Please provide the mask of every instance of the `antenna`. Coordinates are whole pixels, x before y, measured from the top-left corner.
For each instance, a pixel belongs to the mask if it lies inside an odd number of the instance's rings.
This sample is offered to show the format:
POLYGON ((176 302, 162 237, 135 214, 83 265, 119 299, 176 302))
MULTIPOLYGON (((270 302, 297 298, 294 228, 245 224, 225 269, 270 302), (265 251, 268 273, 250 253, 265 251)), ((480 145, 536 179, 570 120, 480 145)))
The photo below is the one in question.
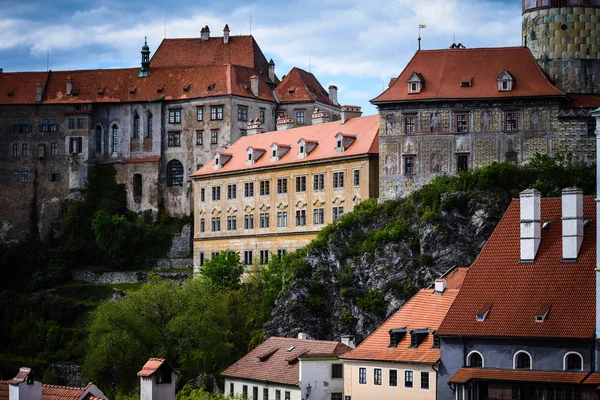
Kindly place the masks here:
POLYGON ((49 48, 47 51, 47 73, 49 70, 49 48))
POLYGON ((249 20, 250 24, 250 35, 252 35, 252 13, 250 13, 250 22, 249 20))
POLYGON ((420 52, 421 48, 421 37, 420 30, 426 28, 426 25, 422 24, 419 25, 418 42, 418 49, 420 52))
POLYGON ((167 36, 167 18, 165 14, 164 21, 164 37, 166 40, 167 36))

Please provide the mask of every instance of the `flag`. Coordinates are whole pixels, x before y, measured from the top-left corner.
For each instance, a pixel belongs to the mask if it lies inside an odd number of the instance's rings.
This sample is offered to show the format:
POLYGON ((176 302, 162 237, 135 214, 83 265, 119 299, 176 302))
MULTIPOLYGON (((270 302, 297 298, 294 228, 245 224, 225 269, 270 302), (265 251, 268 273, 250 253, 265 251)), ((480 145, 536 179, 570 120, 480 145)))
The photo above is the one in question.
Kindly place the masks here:
POLYGON ((426 25, 422 24, 421 25, 420 23, 419 28, 426 28, 426 25))

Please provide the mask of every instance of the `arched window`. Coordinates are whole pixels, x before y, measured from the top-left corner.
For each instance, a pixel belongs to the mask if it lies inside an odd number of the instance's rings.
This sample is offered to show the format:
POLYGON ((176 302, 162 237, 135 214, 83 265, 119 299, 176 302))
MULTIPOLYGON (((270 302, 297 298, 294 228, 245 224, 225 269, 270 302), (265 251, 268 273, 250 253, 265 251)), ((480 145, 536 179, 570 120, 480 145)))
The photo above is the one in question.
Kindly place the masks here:
POLYGON ((112 152, 116 154, 119 150, 119 131, 118 127, 115 123, 112 127, 112 152))
POLYGON ((95 152, 98 154, 102 153, 102 128, 100 125, 96 125, 95 132, 95 152))
POLYGON ((532 364, 531 355, 525 351, 519 351, 515 354, 513 362, 515 370, 516 369, 532 369, 532 364))
POLYGON ((581 355, 579 353, 575 352, 569 352, 565 354, 564 361, 564 369, 567 370, 579 371, 583 371, 583 359, 581 355))
POLYGON ((134 117, 133 132, 133 138, 139 138, 140 134, 140 118, 137 112, 136 112, 134 117))
POLYGON ((476 351, 472 351, 467 357, 467 366, 470 367, 479 368, 483 368, 484 364, 483 358, 481 354, 480 353, 476 351))
POLYGON ((150 112, 147 118, 147 124, 145 136, 146 138, 150 138, 152 137, 153 123, 153 116, 150 112))
POLYGON ((167 187, 183 187, 183 177, 184 173, 183 166, 178 160, 171 160, 167 165, 167 187))
POLYGON ((133 197, 135 202, 140 202, 142 197, 142 175, 140 174, 134 174, 133 177, 132 189, 133 193, 133 197))

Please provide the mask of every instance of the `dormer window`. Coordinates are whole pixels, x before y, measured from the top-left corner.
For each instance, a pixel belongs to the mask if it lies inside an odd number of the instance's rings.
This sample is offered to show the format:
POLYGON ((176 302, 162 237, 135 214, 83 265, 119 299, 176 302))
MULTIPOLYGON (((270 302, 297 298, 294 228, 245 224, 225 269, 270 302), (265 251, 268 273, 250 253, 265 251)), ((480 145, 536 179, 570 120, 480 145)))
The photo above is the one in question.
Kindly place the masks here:
POLYGON ((278 150, 274 149, 272 151, 272 158, 276 158, 277 156, 277 151, 278 150))
POLYGON ((319 142, 315 141, 309 141, 304 139, 300 139, 298 142, 299 148, 298 154, 298 158, 305 158, 315 149, 319 142))
POLYGON ((413 71, 407 81, 408 85, 408 93, 411 94, 416 94, 420 93, 425 82, 421 74, 414 72, 413 71))
POLYGON ((283 144, 273 143, 272 143, 270 147, 272 151, 271 159, 269 160, 272 162, 276 162, 278 161, 290 150, 291 146, 283 144))
POLYGON ((357 137, 349 135, 345 135, 340 132, 336 135, 335 140, 336 138, 336 145, 335 152, 343 152, 355 141, 357 137))
POLYGON ((492 303, 487 303, 483 305, 477 313, 476 316, 476 320, 479 321, 484 321, 487 317, 491 309, 492 305, 492 303))
POLYGON ((392 348, 396 348, 399 343, 407 332, 407 328, 405 326, 404 328, 400 328, 392 329, 389 332, 390 338, 390 342, 389 347, 392 348))
POLYGON ((538 322, 544 322, 549 314, 550 308, 549 306, 541 306, 535 313, 535 321, 538 322))
POLYGON ((214 166, 214 170, 218 170, 222 168, 232 157, 232 155, 228 153, 218 153, 215 157, 214 166))
POLYGON ((498 91, 512 91, 514 82, 514 77, 506 70, 504 70, 498 77, 497 79, 498 83, 498 91))
POLYGON ((342 146, 342 140, 340 139, 337 140, 337 144, 336 146, 337 148, 341 148, 342 146))
POLYGON ((472 79, 474 78, 470 78, 466 79, 463 79, 461 82, 461 87, 471 87, 472 85, 472 79))
POLYGON ((304 145, 301 145, 299 148, 299 153, 301 154, 305 153, 305 149, 304 145))
POLYGON ((266 153, 266 150, 257 148, 249 147, 248 147, 246 151, 247 151, 247 160, 246 164, 249 165, 253 165, 262 155, 266 153))
POLYGON ((411 341, 410 348, 418 348, 418 347, 425 339, 429 333, 429 329, 427 328, 425 329, 416 329, 411 331, 411 341))

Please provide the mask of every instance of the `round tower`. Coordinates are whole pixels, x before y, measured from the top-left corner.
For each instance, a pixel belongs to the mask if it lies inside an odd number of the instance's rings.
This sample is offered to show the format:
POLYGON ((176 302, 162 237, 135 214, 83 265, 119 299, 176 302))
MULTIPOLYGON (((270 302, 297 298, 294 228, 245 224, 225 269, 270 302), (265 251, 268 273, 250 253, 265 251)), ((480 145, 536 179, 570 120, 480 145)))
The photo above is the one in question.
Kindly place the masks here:
POLYGON ((567 93, 600 93, 600 0, 523 0, 522 30, 524 43, 531 51, 534 57, 556 86, 567 93))

